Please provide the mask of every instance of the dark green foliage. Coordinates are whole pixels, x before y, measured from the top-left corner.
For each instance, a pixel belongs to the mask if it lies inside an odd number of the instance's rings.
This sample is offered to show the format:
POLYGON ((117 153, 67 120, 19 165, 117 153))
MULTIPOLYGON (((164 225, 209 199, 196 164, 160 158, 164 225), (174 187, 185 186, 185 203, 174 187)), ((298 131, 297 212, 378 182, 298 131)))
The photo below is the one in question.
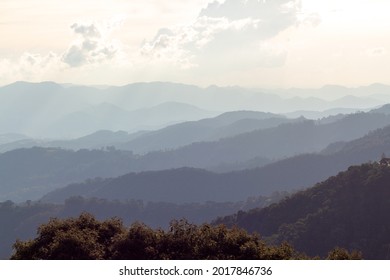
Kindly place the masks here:
POLYGON ((124 232, 124 228, 121 221, 117 219, 112 219, 102 222, 97 221, 92 215, 84 213, 77 219, 72 218, 65 220, 53 219, 48 223, 40 226, 38 230, 38 237, 33 240, 23 242, 18 240, 14 245, 15 253, 11 259, 75 259, 79 260, 94 259, 105 259, 110 255, 109 251, 112 245, 114 237, 124 232))
POLYGON ((346 249, 342 248, 336 247, 328 253, 327 259, 330 260, 358 260, 362 259, 362 255, 361 252, 356 251, 348 252, 346 249))
POLYGON ((142 221, 153 228, 161 227, 166 228, 171 220, 185 218, 197 224, 208 222, 218 216, 227 215, 235 212, 239 209, 250 209, 256 207, 263 207, 279 200, 287 195, 284 193, 275 193, 270 197, 253 197, 245 201, 235 203, 229 202, 221 203, 211 202, 203 203, 177 204, 158 202, 145 202, 137 200, 131 200, 123 202, 92 198, 88 199, 80 197, 72 197, 66 200, 63 205, 47 204, 40 202, 27 201, 22 204, 16 204, 11 201, 0 202, 0 223, 2 226, 0 230, 1 241, 0 246, 0 259, 9 258, 12 245, 17 238, 22 239, 34 238, 38 226, 46 221, 51 217, 63 218, 72 217, 76 217, 84 212, 88 212, 94 215, 97 219, 102 220, 112 217, 120 217, 127 226, 136 221, 142 221))
POLYGON ((11 259, 140 259, 144 260, 149 259, 242 259, 300 259, 306 257, 298 253, 288 244, 283 244, 279 246, 267 246, 257 235, 249 234, 245 231, 237 228, 229 229, 222 225, 216 226, 205 224, 199 226, 191 224, 184 220, 171 222, 169 230, 165 231, 160 229, 154 230, 140 223, 135 223, 126 230, 119 219, 110 219, 100 223, 92 215, 84 213, 78 219, 72 218, 63 220, 53 219, 48 223, 40 226, 38 230, 38 235, 35 239, 27 241, 17 241, 14 245, 14 253, 11 259))
MULTIPOLYGON (((251 232, 256 231, 260 232, 270 240, 279 243, 286 240, 299 250, 311 255, 318 255, 325 257, 332 248, 338 246, 351 250, 357 250, 362 252, 365 259, 386 259, 390 257, 390 220, 387 215, 390 211, 390 167, 375 163, 358 166, 352 166, 346 171, 334 176, 310 189, 295 194, 277 204, 272 205, 263 209, 252 210, 247 212, 240 212, 236 215, 219 219, 216 223, 225 223, 231 225, 236 225, 246 229, 251 232)), ((330 253, 329 258, 345 258, 345 252, 338 250, 330 253)), ((355 258, 360 256, 353 254, 350 258, 355 258)))

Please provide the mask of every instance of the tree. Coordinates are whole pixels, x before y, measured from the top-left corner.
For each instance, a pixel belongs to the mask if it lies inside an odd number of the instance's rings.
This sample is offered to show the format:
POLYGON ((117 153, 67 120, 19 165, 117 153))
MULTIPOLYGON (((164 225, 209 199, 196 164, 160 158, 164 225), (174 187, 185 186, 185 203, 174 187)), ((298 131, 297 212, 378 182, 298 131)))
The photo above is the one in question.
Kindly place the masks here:
MULTIPOLYGON (((169 230, 165 231, 161 229, 154 230, 141 223, 134 223, 127 230, 119 219, 113 218, 102 222, 98 221, 90 214, 84 213, 78 217, 63 220, 53 219, 46 224, 39 226, 38 235, 35 239, 27 241, 17 241, 14 245, 14 253, 11 259, 75 259, 79 260, 88 259, 136 259, 140 260, 161 259, 192 259, 196 260, 211 259, 238 259, 242 260, 257 259, 270 259, 274 260, 287 259, 306 259, 306 256, 295 251, 293 247, 284 242, 279 246, 268 246, 257 234, 249 234, 244 230, 237 228, 230 229, 222 225, 213 226, 208 224, 198 225, 191 224, 185 220, 172 221, 169 230)), ((347 252, 337 249, 328 256, 335 258, 345 258, 349 256, 347 252)))
POLYGON ((355 251, 349 252, 345 249, 337 247, 336 247, 328 253, 327 259, 330 260, 358 260, 362 259, 362 255, 361 252, 355 251))
POLYGON ((17 240, 13 247, 15 251, 11 259, 75 259, 79 260, 90 259, 106 259, 111 255, 110 251, 113 239, 116 236, 123 233, 125 229, 121 221, 115 218, 102 222, 97 221, 91 214, 83 213, 77 219, 73 218, 62 220, 56 219, 52 219, 46 224, 41 225, 38 229, 38 237, 33 240, 23 241, 17 240))

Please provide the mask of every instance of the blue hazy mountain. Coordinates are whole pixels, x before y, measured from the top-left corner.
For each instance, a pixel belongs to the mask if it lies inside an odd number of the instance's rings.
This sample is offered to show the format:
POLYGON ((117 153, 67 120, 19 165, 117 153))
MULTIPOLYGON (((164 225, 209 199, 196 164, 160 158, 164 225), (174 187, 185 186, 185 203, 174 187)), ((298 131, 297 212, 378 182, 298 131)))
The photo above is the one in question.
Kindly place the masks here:
MULTIPOLYGON (((277 127, 254 131, 212 142, 199 142, 171 151, 152 152, 141 156, 128 151, 122 151, 109 147, 104 150, 86 150, 72 151, 55 148, 42 148, 20 149, 0 154, 1 180, 3 184, 2 195, 4 199, 18 197, 23 200, 30 195, 38 195, 73 182, 79 182, 88 178, 100 177, 104 178, 116 176, 131 172, 149 171, 187 167, 215 170, 220 172, 241 169, 240 163, 248 163, 248 167, 253 168, 253 160, 262 167, 270 162, 271 158, 274 163, 266 166, 262 170, 270 168, 275 171, 267 171, 259 177, 254 177, 253 182, 257 187, 262 182, 271 189, 275 187, 291 187, 287 184, 292 182, 291 177, 278 175, 280 170, 286 170, 296 164, 292 169, 299 169, 299 176, 293 185, 294 188, 307 185, 332 174, 359 160, 360 155, 365 160, 376 159, 381 152, 382 147, 369 149, 375 152, 368 153, 368 159, 365 152, 342 155, 340 149, 345 146, 349 148, 353 147, 349 142, 342 145, 342 141, 347 141, 351 138, 356 138, 369 132, 376 126, 384 126, 390 122, 390 116, 382 114, 360 113, 347 116, 343 119, 333 123, 317 124, 312 121, 304 120, 294 123, 282 124, 277 127), (300 154, 312 152, 318 152, 327 147, 328 153, 325 149, 323 154, 315 154, 308 156, 293 157, 300 154), (332 150, 330 143, 338 143, 338 148, 332 150), (328 161, 328 155, 334 157, 332 161, 328 161), (333 153, 339 153, 337 158, 333 153), (239 168, 231 167, 237 164, 239 168)), ((257 193, 248 192, 246 196, 257 193)), ((382 143, 375 139, 374 143, 382 143)), ((126 137, 130 136, 119 132, 126 137)), ((373 135, 369 133, 366 137, 373 135)), ((206 175, 210 173, 201 173, 206 175)))
MULTIPOLYGON (((312 91, 314 97, 305 97, 289 95, 287 91, 279 91, 277 95, 271 91, 247 89, 236 87, 222 87, 212 86, 205 88, 181 84, 157 82, 131 84, 119 87, 110 87, 98 88, 94 87, 61 85, 51 82, 36 83, 19 82, 0 88, 0 134, 11 133, 20 133, 37 138, 47 138, 80 137, 103 129, 132 131, 146 128, 160 128, 164 125, 214 116, 219 112, 245 110, 284 113, 302 110, 309 110, 322 111, 333 108, 367 108, 383 104, 384 100, 364 97, 345 97, 332 101, 321 99, 316 90, 312 91), (127 112, 143 116, 128 119, 127 112), (186 108, 175 109, 176 105, 187 104, 186 108), (153 107, 168 103, 172 105, 162 105, 163 111, 153 107), (198 111, 187 106, 193 106, 200 108, 198 111)), ((349 95, 363 90, 358 88, 349 90, 349 95)))
POLYGON ((54 191, 45 196, 44 200, 55 202, 60 202, 72 196, 99 197, 109 199, 140 199, 148 201, 162 201, 178 203, 188 202, 223 201, 239 201, 251 196, 268 195, 275 191, 292 191, 310 186, 342 171, 352 165, 378 160, 383 152, 390 154, 390 125, 370 133, 363 137, 349 142, 343 148, 332 154, 305 154, 281 160, 260 168, 218 174, 205 170, 190 168, 183 168, 159 171, 150 171, 138 173, 131 173, 115 178, 85 182, 71 185, 54 191))

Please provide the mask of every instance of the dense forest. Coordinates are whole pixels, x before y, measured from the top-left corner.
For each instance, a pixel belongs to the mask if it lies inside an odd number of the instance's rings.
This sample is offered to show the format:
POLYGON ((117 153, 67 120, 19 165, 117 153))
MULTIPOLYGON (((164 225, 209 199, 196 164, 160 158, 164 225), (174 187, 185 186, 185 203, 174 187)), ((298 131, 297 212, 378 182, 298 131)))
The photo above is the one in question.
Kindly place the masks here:
POLYGON ((17 238, 22 239, 27 239, 35 237, 37 227, 41 224, 45 223, 52 217, 64 218, 75 217, 84 212, 88 212, 94 215, 97 219, 102 220, 117 217, 121 218, 125 225, 129 225, 137 221, 141 221, 152 228, 167 228, 171 220, 185 218, 192 223, 199 224, 206 222, 210 222, 218 216, 223 216, 231 214, 241 210, 248 210, 257 207, 265 207, 284 198, 287 194, 275 192, 272 196, 262 196, 249 198, 245 201, 237 202, 223 202, 219 203, 210 201, 203 203, 176 204, 164 202, 147 202, 140 200, 133 200, 123 201, 93 198, 73 197, 67 198, 63 204, 56 204, 33 201, 27 201, 23 203, 14 203, 11 201, 7 201, 0 203, 0 219, 2 226, 0 230, 1 241, 0 246, 0 259, 10 258, 12 250, 12 245, 17 238))
MULTIPOLYGON (((38 235, 35 239, 27 241, 17 241, 14 245, 15 251, 11 259, 26 259, 31 260, 36 259, 55 260, 68 259, 82 260, 89 259, 93 260, 106 259, 149 260, 192 260, 207 260, 211 259, 224 260, 248 260, 252 259, 269 260, 308 259, 306 255, 298 252, 288 244, 284 243, 278 246, 268 246, 257 234, 249 234, 244 230, 236 228, 229 229, 222 225, 216 226, 205 224, 198 226, 184 220, 174 221, 170 223, 169 229, 165 231, 160 229, 154 230, 140 223, 133 224, 128 228, 124 227, 121 220, 113 218, 102 222, 98 221, 90 214, 84 213, 77 218, 72 218, 64 220, 53 219, 46 224, 39 226, 38 235)), ((357 252, 349 252, 344 249, 334 248, 328 254, 327 259, 360 259, 361 255, 357 252)))
POLYGON ((262 209, 255 209, 248 211, 240 211, 235 215, 217 219, 214 223, 240 227, 252 232, 259 232, 266 239, 277 244, 286 241, 292 244, 296 249, 304 252, 309 255, 317 255, 324 256, 329 250, 335 246, 361 251, 365 259, 390 259, 390 223, 388 217, 390 209, 390 166, 386 163, 368 163, 358 166, 351 166, 347 171, 342 172, 311 188, 294 194, 278 203, 262 209))

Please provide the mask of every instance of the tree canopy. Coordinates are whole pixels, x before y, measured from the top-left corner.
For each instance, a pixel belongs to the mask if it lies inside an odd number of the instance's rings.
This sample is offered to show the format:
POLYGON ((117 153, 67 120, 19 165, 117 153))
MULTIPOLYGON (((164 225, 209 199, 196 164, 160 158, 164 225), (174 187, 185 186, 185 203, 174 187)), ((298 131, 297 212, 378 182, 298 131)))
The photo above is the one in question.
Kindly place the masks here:
MULTIPOLYGON (((230 229, 222 225, 213 226, 209 224, 195 225, 183 220, 175 220, 171 222, 168 230, 153 229, 141 223, 134 223, 127 229, 119 218, 113 218, 103 221, 99 221, 90 214, 84 213, 77 218, 59 219, 53 219, 39 227, 37 236, 34 240, 22 241, 18 240, 14 245, 14 253, 10 259, 56 259, 97 260, 102 259, 155 260, 172 259, 176 260, 185 259, 203 260, 210 259, 230 259, 234 260, 265 259, 270 260, 293 259, 304 259, 308 257, 296 251, 293 247, 286 243, 276 246, 269 246, 256 234, 248 234, 245 230, 234 227, 230 229)), ((356 257, 341 249, 337 249, 329 254, 330 258, 350 259, 356 257)))

